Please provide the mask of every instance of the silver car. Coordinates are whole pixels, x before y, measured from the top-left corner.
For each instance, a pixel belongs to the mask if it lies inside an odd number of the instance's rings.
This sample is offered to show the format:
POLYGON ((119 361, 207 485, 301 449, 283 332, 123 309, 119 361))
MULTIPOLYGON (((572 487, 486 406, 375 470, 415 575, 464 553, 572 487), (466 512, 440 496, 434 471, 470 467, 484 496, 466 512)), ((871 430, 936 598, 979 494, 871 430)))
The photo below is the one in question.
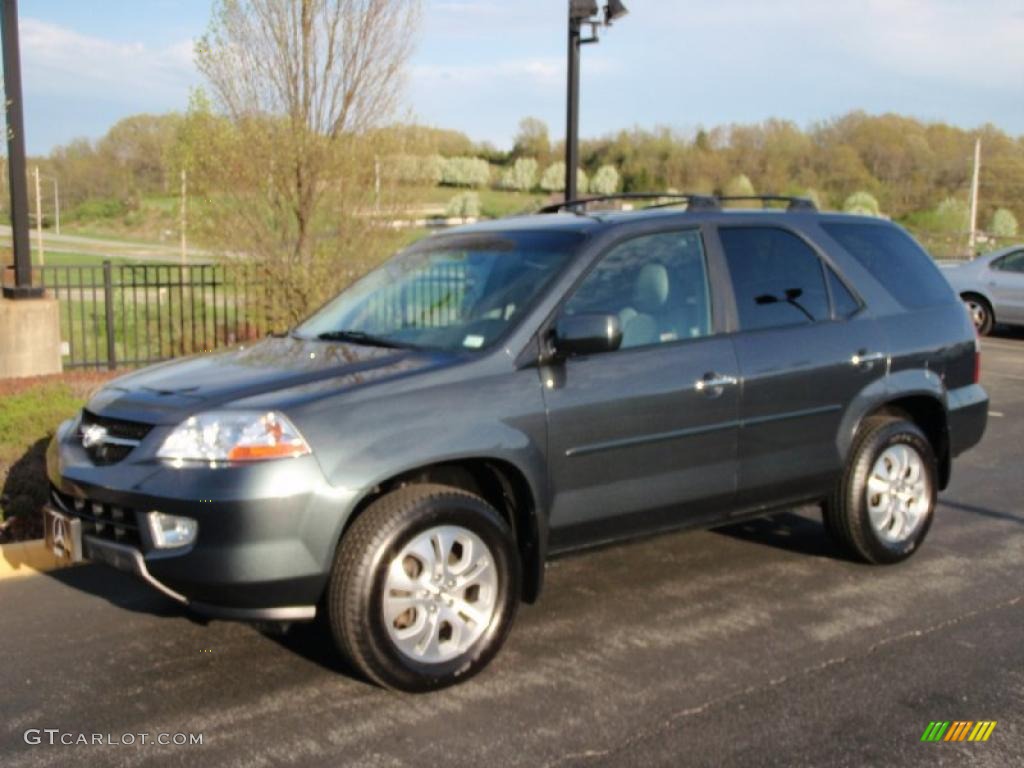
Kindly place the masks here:
POLYGON ((983 255, 966 263, 941 263, 943 273, 968 307, 975 326, 981 335, 987 335, 996 323, 1015 325, 1024 325, 1024 243, 983 255))

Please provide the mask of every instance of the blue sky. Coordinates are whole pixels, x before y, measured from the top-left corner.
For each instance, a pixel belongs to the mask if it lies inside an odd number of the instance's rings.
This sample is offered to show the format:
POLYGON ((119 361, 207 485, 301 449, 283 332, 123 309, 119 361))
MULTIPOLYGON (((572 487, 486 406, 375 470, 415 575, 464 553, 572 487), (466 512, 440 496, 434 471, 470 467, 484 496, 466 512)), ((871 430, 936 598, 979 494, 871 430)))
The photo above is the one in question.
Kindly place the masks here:
MULTIPOLYGON (((625 0, 631 14, 602 34, 602 43, 584 48, 581 133, 592 137, 628 127, 667 125, 687 132, 697 127, 778 117, 804 125, 858 108, 874 113, 893 111, 970 127, 990 122, 1017 136, 1024 133, 1024 2, 1018 0, 742 0, 625 0)), ((36 154, 77 137, 99 138, 118 118, 134 113, 182 110, 191 88, 203 83, 192 64, 192 41, 207 28, 211 0, 20 0, 28 149, 36 154)), ((547 121, 556 137, 564 131, 565 0, 425 0, 424 20, 406 83, 406 110, 423 123, 462 130, 474 138, 508 147, 520 117, 533 114, 547 121)))

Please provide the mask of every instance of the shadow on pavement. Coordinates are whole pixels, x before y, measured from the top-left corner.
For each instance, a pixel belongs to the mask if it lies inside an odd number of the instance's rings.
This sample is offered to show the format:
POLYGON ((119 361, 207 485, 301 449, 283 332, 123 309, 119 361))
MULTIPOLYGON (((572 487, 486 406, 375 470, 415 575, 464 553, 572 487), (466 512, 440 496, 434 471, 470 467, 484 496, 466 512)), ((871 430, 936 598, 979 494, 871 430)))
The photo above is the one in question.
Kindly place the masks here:
POLYGON ((82 564, 49 572, 45 575, 67 586, 101 598, 118 607, 138 613, 145 613, 156 616, 177 617, 185 616, 201 624, 201 617, 191 615, 182 606, 139 581, 132 576, 102 565, 82 564))
POLYGON ((722 534, 740 540, 773 547, 798 554, 846 560, 845 556, 828 538, 820 521, 793 513, 787 512, 763 518, 759 518, 736 524, 713 529, 714 533, 722 534))
POLYGON ((946 499, 940 499, 939 504, 955 510, 990 518, 1012 522, 1020 525, 1024 525, 1024 517, 1007 512, 977 506, 953 501, 946 499))

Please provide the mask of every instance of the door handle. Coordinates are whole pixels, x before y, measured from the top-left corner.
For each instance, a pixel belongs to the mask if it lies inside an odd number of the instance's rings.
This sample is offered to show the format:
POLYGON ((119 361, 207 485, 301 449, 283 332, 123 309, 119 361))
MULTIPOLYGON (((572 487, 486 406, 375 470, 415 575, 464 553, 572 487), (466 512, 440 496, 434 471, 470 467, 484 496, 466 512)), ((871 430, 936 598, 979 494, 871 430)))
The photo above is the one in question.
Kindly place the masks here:
POLYGON ((732 386, 738 384, 738 379, 732 376, 709 373, 695 382, 694 387, 695 391, 703 393, 714 392, 725 386, 732 386))
POLYGON ((865 350, 861 350, 852 356, 850 362, 855 366, 859 366, 863 364, 877 362, 885 359, 885 354, 881 352, 868 352, 865 350))

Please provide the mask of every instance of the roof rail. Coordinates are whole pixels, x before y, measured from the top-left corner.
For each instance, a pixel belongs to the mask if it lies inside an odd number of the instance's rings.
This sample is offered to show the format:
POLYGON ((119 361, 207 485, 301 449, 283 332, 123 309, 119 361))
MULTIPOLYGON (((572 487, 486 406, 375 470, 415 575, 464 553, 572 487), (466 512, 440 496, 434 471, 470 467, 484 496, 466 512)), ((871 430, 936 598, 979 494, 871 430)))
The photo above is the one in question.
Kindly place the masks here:
POLYGON ((713 196, 702 195, 671 193, 623 193, 617 194, 596 196, 563 201, 542 207, 537 212, 541 214, 550 214, 565 211, 579 212, 590 204, 614 201, 647 200, 660 201, 656 205, 648 207, 666 207, 686 203, 690 210, 717 210, 719 206, 717 200, 713 196))
POLYGON ((788 202, 786 210, 792 212, 815 212, 819 209, 811 198, 792 196, 767 195, 736 195, 732 196, 717 196, 718 202, 735 201, 788 202))
POLYGON ((671 207, 685 203, 689 210, 716 211, 720 210, 722 202, 756 201, 765 202, 788 202, 786 210, 790 212, 816 212, 818 208, 812 199, 804 197, 773 195, 746 195, 720 196, 695 194, 645 192, 643 193, 625 193, 587 197, 564 201, 541 207, 537 213, 549 214, 567 211, 582 213, 590 204, 615 201, 646 200, 655 202, 647 209, 671 207))

